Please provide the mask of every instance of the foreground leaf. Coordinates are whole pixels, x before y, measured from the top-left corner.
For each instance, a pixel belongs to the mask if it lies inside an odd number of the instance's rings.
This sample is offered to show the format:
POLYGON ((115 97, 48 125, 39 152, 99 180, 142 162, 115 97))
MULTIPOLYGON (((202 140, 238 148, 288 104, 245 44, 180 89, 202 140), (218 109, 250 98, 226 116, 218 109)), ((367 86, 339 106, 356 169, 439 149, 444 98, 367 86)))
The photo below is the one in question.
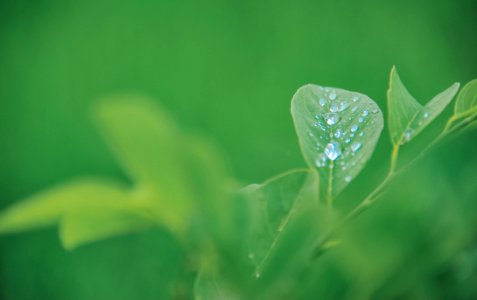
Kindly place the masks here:
POLYGON ((424 106, 417 102, 407 90, 401 81, 395 67, 393 67, 391 71, 389 87, 387 95, 388 100, 389 120, 389 128, 391 140, 394 145, 402 145, 410 141, 432 122, 445 108, 450 102, 457 92, 459 87, 459 83, 455 83, 450 87, 436 96, 424 106))
POLYGON ((291 110, 303 155, 309 166, 317 170, 320 176, 321 195, 326 196, 328 203, 341 192, 362 169, 372 154, 383 127, 383 119, 381 111, 375 102, 365 95, 340 89, 324 87, 309 84, 299 89, 293 97, 291 110))

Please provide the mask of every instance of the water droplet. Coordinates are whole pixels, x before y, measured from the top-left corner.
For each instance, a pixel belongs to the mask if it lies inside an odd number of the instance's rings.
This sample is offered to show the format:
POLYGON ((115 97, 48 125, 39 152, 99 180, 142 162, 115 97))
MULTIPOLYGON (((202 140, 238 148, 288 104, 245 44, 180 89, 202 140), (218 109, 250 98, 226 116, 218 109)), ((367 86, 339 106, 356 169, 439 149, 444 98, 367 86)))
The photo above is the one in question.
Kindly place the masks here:
POLYGON ((428 118, 430 116, 429 112, 424 112, 423 116, 424 118, 428 118))
POLYGON ((348 137, 345 141, 345 143, 350 143, 351 139, 349 138, 348 137))
POLYGON ((343 130, 340 128, 338 128, 335 133, 334 136, 337 138, 339 138, 343 136, 343 130))
POLYGON ((321 106, 325 106, 327 101, 325 100, 327 99, 321 98, 319 99, 319 103, 321 106))
POLYGON ((353 103, 354 102, 357 102, 359 99, 360 98, 356 96, 352 98, 353 103))
POLYGON ((330 101, 331 100, 335 100, 337 96, 336 93, 330 93, 329 96, 330 101))
POLYGON ((338 105, 334 103, 334 105, 333 103, 330 107, 330 111, 333 112, 338 112, 339 108, 339 107, 338 105))
POLYGON ((350 182, 352 180, 352 176, 349 175, 344 178, 344 179, 346 182, 350 182))
POLYGON ((364 117, 368 116, 369 112, 369 111, 365 109, 365 111, 364 109, 361 115, 364 117))
POLYGON ((353 112, 351 113, 355 113, 358 109, 358 106, 353 106, 355 107, 352 107, 351 111, 353 112))
POLYGON ((308 132, 308 134, 310 137, 314 137, 314 134, 312 132, 308 132))
POLYGON ((341 112, 348 108, 349 107, 349 103, 345 101, 341 101, 339 105, 339 111, 341 112))
POLYGON ((317 114, 313 117, 318 120, 319 120, 321 115, 319 114, 317 114))
POLYGON ((351 145, 351 149, 354 153, 355 152, 361 148, 361 143, 357 142, 356 142, 351 145))
POLYGON ((373 108, 373 110, 371 112, 374 114, 378 113, 379 110, 377 108, 373 108))
POLYGON ((335 141, 333 141, 329 143, 325 146, 324 153, 328 158, 329 159, 333 161, 337 159, 341 154, 341 147, 339 143, 335 141))
POLYGON ((358 120, 360 123, 364 122, 364 118, 363 117, 359 117, 361 118, 358 118, 358 120))
POLYGON ((340 121, 340 118, 338 114, 334 113, 328 113, 327 115, 326 113, 324 117, 326 122, 329 125, 334 125, 340 121))
POLYGON ((359 135, 360 137, 364 136, 364 132, 360 132, 359 135))
POLYGON ((350 129, 352 133, 353 132, 356 132, 357 131, 359 127, 356 125, 352 125, 350 129))
POLYGON ((326 165, 326 158, 325 154, 321 154, 316 158, 315 163, 315 165, 318 167, 325 167, 326 165))
POLYGON ((404 141, 402 142, 406 142, 410 141, 414 132, 412 129, 406 129, 404 133, 404 141))

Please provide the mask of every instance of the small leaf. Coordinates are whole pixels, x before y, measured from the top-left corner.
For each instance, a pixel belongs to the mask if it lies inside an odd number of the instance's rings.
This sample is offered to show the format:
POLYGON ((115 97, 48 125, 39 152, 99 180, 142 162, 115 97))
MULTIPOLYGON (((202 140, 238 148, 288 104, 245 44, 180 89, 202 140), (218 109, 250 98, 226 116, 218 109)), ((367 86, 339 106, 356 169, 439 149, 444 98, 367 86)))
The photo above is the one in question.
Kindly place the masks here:
POLYGON ((455 106, 455 114, 457 115, 470 113, 477 113, 477 79, 474 79, 466 84, 461 90, 457 98, 455 106))
POLYGON ((64 184, 50 190, 41 193, 12 206, 0 214, 0 233, 12 233, 55 225, 63 215, 70 211, 79 211, 89 207, 93 207, 110 206, 110 201, 115 201, 119 203, 127 200, 127 189, 119 184, 99 179, 83 179, 64 184))
POLYGON ((147 229, 152 227, 158 225, 146 207, 141 207, 132 201, 117 202, 115 198, 113 203, 109 206, 97 207, 90 207, 86 210, 74 211, 70 211, 63 216, 60 225, 60 238, 65 249, 71 250, 82 245, 103 239, 147 229))
POLYGON ((346 187, 352 179, 358 175, 372 154, 383 127, 383 119, 381 111, 374 101, 365 95, 336 88, 323 87, 309 84, 299 89, 293 97, 291 110, 303 155, 309 166, 317 170, 320 176, 321 194, 326 196, 328 203, 346 187))
POLYGON ((391 140, 394 145, 402 145, 410 141, 432 122, 445 108, 450 102, 457 92, 459 87, 459 83, 455 83, 450 87, 436 96, 424 106, 417 102, 407 90, 401 81, 395 67, 392 67, 388 92, 389 128, 391 140))
POLYGON ((466 84, 459 93, 455 104, 454 115, 452 119, 454 127, 464 123, 469 123, 477 117, 477 79, 474 79, 466 84))

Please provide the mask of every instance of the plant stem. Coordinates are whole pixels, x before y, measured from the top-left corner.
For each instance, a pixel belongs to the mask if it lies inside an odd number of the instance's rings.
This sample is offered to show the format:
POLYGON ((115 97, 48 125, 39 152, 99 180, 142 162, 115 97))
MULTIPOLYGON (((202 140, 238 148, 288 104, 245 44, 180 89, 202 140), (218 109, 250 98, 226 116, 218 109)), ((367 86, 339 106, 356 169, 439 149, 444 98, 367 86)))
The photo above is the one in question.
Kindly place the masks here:
POLYGON ((327 206, 330 210, 333 206, 332 192, 332 188, 333 172, 332 174, 333 168, 333 163, 334 163, 331 159, 330 164, 330 166, 328 179, 327 194, 327 206))

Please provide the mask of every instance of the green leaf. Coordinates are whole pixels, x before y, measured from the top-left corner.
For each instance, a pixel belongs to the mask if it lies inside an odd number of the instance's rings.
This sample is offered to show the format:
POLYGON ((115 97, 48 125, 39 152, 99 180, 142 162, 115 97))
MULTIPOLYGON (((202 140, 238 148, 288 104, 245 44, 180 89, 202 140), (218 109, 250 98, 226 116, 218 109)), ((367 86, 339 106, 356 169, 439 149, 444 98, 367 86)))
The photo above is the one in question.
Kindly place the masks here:
POLYGON ((112 198, 113 202, 109 206, 97 207, 93 206, 85 210, 67 212, 62 218, 60 224, 60 237, 63 245, 66 249, 71 250, 81 245, 108 238, 150 228, 158 225, 156 221, 149 212, 150 208, 132 201, 118 201, 112 198))
POLYGON ((459 88, 459 84, 455 83, 450 87, 437 95, 424 106, 417 102, 407 90, 401 81, 395 67, 391 69, 389 88, 387 93, 389 116, 389 128, 391 140, 394 145, 402 145, 410 141, 432 122, 446 107, 450 102, 457 92, 459 88))
POLYGON ((319 207, 318 178, 313 172, 305 171, 292 171, 273 178, 260 185, 254 185, 244 190, 247 195, 247 199, 251 202, 253 214, 250 219, 254 226, 253 231, 252 243, 249 244, 249 256, 256 266, 256 273, 260 274, 269 257, 273 251, 285 227, 289 225, 290 221, 297 212, 297 209, 305 205, 317 208, 319 207))
POLYGON ((472 113, 473 114, 477 113, 477 79, 474 79, 466 84, 460 91, 455 104, 455 113, 456 115, 472 113))
POLYGON ((336 88, 323 87, 309 84, 299 89, 293 97, 291 110, 303 155, 308 165, 317 170, 320 176, 321 188, 321 195, 326 196, 328 203, 346 187, 352 179, 357 176, 371 156, 383 127, 383 119, 381 111, 374 101, 365 95, 336 88))
POLYGON ((234 207, 227 201, 230 194, 231 186, 229 177, 220 154, 212 143, 196 136, 182 134, 175 124, 159 106, 150 101, 140 97, 128 96, 107 99, 100 104, 97 111, 98 120, 110 145, 126 172, 134 182, 134 187, 129 188, 101 180, 94 179, 67 184, 35 196, 29 200, 16 204, 0 215, 0 233, 13 232, 56 224, 61 220, 60 232, 62 240, 66 248, 70 248, 99 239, 160 224, 169 230, 185 245, 199 245, 207 234, 224 243, 232 238, 236 225, 233 219, 234 207))
POLYGON ((197 276, 194 285, 194 300, 211 300, 234 299, 242 299, 234 294, 224 285, 223 281, 219 280, 216 276, 207 274, 201 270, 197 276))
POLYGON ((123 186, 113 182, 100 179, 83 179, 64 184, 52 189, 34 196, 16 204, 4 211, 0 215, 0 233, 12 233, 55 225, 60 219, 64 215, 69 212, 76 212, 86 209, 84 208, 110 206, 112 200, 120 203, 127 200, 127 189, 123 186))
POLYGON ((477 116, 477 79, 474 79, 466 84, 461 90, 458 95, 455 105, 454 114, 451 120, 454 127, 455 126, 460 126, 460 125, 472 122, 477 116))
POLYGON ((142 97, 132 96, 116 96, 100 102, 97 111, 97 120, 111 149, 124 169, 131 179, 146 189, 155 200, 156 206, 155 212, 173 232, 181 236, 185 236, 188 229, 188 223, 197 206, 194 202, 194 193, 187 184, 188 180, 188 166, 185 157, 188 146, 183 135, 174 122, 159 106, 150 100, 142 97))
POLYGON ((291 288, 292 284, 297 284, 295 275, 308 268, 312 255, 319 240, 328 232, 334 221, 334 217, 329 209, 323 207, 319 202, 319 178, 314 170, 295 170, 277 176, 261 184, 254 184, 241 190, 250 206, 249 226, 243 229, 249 231, 249 237, 246 241, 245 258, 253 265, 248 278, 251 282, 249 298, 261 294, 265 295, 270 299, 279 299, 283 298, 284 289, 291 288))

